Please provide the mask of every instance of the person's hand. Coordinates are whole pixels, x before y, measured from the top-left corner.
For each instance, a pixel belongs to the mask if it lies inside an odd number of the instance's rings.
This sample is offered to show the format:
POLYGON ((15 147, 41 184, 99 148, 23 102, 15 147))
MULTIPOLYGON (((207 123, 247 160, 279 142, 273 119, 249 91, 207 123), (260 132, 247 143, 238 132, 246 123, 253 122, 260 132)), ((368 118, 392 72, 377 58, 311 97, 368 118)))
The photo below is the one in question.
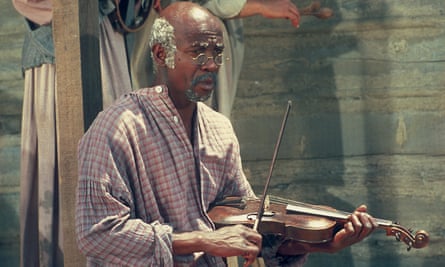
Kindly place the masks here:
POLYGON ((245 260, 244 266, 246 267, 252 264, 261 250, 262 236, 256 231, 248 227, 241 225, 236 225, 234 226, 223 227, 213 232, 209 233, 206 239, 212 242, 207 247, 206 252, 211 255, 223 257, 238 256, 242 256, 245 260))
POLYGON ((176 233, 173 234, 173 250, 174 254, 181 255, 189 254, 195 252, 204 252, 211 255, 221 257, 242 256, 245 260, 244 266, 246 267, 252 264, 261 250, 262 236, 256 231, 248 227, 240 225, 223 227, 211 232, 196 231, 192 232, 176 233))
POLYGON ((365 238, 370 234, 378 227, 378 223, 372 216, 367 213, 367 208, 365 205, 361 205, 349 216, 348 221, 344 225, 343 229, 342 229, 336 233, 332 241, 328 244, 327 248, 327 252, 333 253, 343 249, 344 248, 352 245, 363 240, 365 238))
POLYGON ((242 11, 240 12, 239 17, 246 17, 254 15, 261 15, 266 18, 277 19, 286 19, 290 20, 293 26, 297 28, 299 27, 300 19, 300 14, 298 9, 296 5, 289 0, 248 0, 242 11))
POLYGON ((300 14, 298 9, 296 5, 289 0, 265 0, 260 2, 263 4, 262 15, 267 18, 281 18, 290 20, 293 26, 297 28, 299 27, 300 19, 300 14))
POLYGON ((335 253, 345 248, 361 241, 374 231, 378 226, 377 220, 367 213, 367 208, 365 205, 361 205, 348 217, 348 221, 344 223, 343 228, 338 231, 330 242, 312 247, 310 252, 318 252, 335 253))

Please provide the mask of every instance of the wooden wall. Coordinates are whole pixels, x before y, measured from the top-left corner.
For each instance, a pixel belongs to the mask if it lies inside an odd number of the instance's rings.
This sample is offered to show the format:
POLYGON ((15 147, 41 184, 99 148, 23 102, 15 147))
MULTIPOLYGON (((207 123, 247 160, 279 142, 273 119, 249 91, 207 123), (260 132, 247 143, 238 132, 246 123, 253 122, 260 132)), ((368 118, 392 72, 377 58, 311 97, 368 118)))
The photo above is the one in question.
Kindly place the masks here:
MULTIPOLYGON (((408 228, 427 230, 431 235, 430 247, 407 252, 405 245, 379 231, 362 243, 335 255, 312 254, 307 266, 396 267, 441 266, 445 260, 445 229, 442 222, 445 217, 445 47, 445 2, 434 0, 335 0, 326 0, 321 3, 334 9, 336 16, 326 22, 307 17, 303 19, 300 29, 293 29, 287 21, 267 20, 257 17, 245 19, 245 38, 246 46, 245 63, 233 112, 233 122, 240 140, 245 169, 256 191, 261 193, 287 100, 292 100, 293 105, 273 176, 270 193, 297 200, 328 205, 348 211, 362 203, 367 203, 371 213, 378 217, 397 221, 408 228)), ((0 6, 0 259, 2 266, 17 266, 18 250, 18 223, 20 118, 23 84, 20 68, 20 58, 24 29, 22 18, 13 9, 10 1, 1 1, 0 6)))
POLYGON ((19 204, 19 178, 20 156, 20 133, 21 113, 23 93, 23 82, 20 64, 23 39, 23 34, 25 29, 23 21, 13 8, 10 0, 5 1, 0 1, 0 265, 5 267, 14 266, 18 266, 19 222, 18 214, 19 204))
POLYGON ((431 234, 431 240, 429 248, 407 252, 405 245, 385 236, 385 231, 379 231, 364 242, 335 255, 312 255, 307 266, 441 266, 445 260, 445 241, 443 221, 445 217, 445 37, 445 1, 360 1, 338 0, 321 2, 335 10, 335 17, 327 21, 310 18, 303 19, 300 29, 293 29, 287 21, 267 21, 258 17, 245 20, 246 56, 233 114, 233 121, 239 137, 246 171, 258 194, 262 191, 287 101, 291 100, 293 105, 272 179, 270 193, 301 201, 332 206, 349 212, 362 203, 366 203, 371 213, 380 218, 398 221, 402 225, 414 230, 425 229, 431 234))

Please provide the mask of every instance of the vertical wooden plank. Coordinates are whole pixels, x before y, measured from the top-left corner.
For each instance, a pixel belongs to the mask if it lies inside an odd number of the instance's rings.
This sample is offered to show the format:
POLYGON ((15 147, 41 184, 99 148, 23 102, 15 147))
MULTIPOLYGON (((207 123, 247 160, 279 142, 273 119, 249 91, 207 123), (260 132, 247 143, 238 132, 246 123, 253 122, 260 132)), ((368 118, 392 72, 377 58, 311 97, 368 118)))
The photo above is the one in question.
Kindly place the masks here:
POLYGON ((56 108, 59 182, 60 188, 60 208, 63 231, 63 247, 65 267, 76 266, 85 266, 85 259, 78 250, 75 235, 75 192, 77 184, 77 143, 90 123, 101 108, 101 97, 99 53, 98 1, 80 0, 73 1, 67 0, 54 0, 54 18, 53 22, 56 60, 56 75, 57 79, 56 108))

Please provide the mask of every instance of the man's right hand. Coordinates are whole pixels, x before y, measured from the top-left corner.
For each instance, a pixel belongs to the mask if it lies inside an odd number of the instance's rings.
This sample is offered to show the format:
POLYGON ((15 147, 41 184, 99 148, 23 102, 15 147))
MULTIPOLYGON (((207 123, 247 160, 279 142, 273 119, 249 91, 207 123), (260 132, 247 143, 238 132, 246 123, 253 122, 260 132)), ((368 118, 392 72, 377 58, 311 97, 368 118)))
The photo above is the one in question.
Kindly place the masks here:
POLYGON ((248 266, 253 263, 261 250, 262 236, 256 231, 248 227, 241 225, 235 225, 233 226, 223 227, 212 232, 205 232, 199 231, 184 233, 173 234, 173 250, 174 254, 189 254, 195 252, 204 252, 211 255, 222 257, 241 256, 246 260, 244 266, 248 266))

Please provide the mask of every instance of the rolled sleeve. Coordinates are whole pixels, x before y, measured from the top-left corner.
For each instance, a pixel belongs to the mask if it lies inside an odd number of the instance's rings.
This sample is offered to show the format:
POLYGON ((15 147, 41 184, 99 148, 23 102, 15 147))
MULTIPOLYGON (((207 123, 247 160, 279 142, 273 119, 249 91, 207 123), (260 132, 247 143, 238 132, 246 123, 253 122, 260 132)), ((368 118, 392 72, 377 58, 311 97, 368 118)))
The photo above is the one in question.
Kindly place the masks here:
POLYGON ((247 1, 248 0, 209 0, 204 6, 217 16, 223 19, 232 18, 238 15, 243 8, 247 1))
POLYGON ((52 4, 51 0, 32 0, 34 1, 26 0, 13 0, 12 2, 14 7, 20 14, 33 22, 40 25, 49 25, 52 20, 52 4))

